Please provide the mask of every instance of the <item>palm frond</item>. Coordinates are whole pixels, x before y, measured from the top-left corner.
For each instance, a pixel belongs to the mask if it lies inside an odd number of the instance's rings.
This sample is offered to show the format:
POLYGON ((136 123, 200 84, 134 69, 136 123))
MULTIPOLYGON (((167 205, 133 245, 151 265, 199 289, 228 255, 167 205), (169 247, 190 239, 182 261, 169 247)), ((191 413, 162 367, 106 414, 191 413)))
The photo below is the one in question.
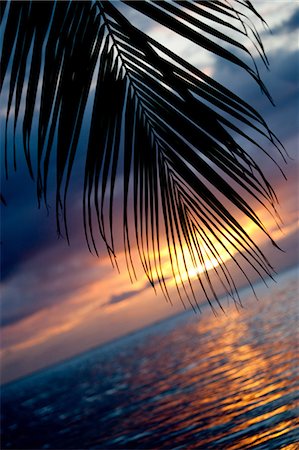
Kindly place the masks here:
MULTIPOLYGON (((257 134, 266 139, 283 157, 283 148, 258 112, 235 94, 134 26, 111 1, 41 2, 1 2, 1 26, 3 30, 0 89, 6 102, 4 159, 6 175, 9 174, 10 147, 8 142, 9 124, 13 127, 13 166, 17 166, 16 124, 22 123, 23 146, 29 172, 36 181, 38 199, 47 202, 48 175, 51 159, 55 154, 57 230, 68 237, 67 216, 67 194, 83 128, 88 104, 93 101, 85 147, 85 175, 82 183, 85 234, 90 251, 98 253, 98 237, 104 241, 112 261, 116 263, 115 234, 115 185, 121 181, 123 194, 122 203, 123 246, 131 279, 136 275, 132 248, 137 247, 140 262, 152 286, 159 283, 165 295, 169 299, 162 248, 165 238, 172 275, 179 295, 193 303, 197 301, 190 273, 194 273, 207 300, 218 299, 209 272, 211 267, 222 285, 237 302, 238 295, 235 283, 222 255, 226 253, 250 283, 242 262, 250 265, 260 276, 271 275, 272 268, 268 260, 238 221, 233 211, 239 211, 271 238, 261 221, 242 193, 246 193, 275 214, 277 200, 273 189, 260 168, 245 148, 239 144, 236 136, 275 160, 256 139, 257 134), (37 144, 37 155, 33 153, 34 140, 37 144), (34 120, 39 124, 34 133, 34 120), (6 98, 3 92, 8 84, 6 98)), ((262 81, 255 63, 244 42, 253 43, 266 67, 268 63, 259 34, 244 9, 263 21, 249 1, 134 1, 125 0, 122 7, 133 8, 163 26, 247 72, 271 101, 271 97, 262 81), (240 37, 240 42, 228 34, 229 29, 240 37)))

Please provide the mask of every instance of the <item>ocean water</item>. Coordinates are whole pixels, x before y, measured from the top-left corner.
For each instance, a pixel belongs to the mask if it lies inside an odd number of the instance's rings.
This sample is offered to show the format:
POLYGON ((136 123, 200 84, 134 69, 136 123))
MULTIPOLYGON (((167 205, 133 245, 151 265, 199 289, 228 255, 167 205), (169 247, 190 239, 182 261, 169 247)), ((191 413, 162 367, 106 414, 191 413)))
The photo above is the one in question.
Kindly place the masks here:
POLYGON ((278 283, 269 290, 258 287, 260 302, 256 301, 249 291, 243 295, 245 308, 238 312, 233 305, 225 305, 226 314, 215 317, 207 307, 200 316, 189 312, 97 349, 45 371, 2 387, 2 448, 103 449, 266 449, 299 449, 299 407, 298 382, 299 378, 298 351, 299 335, 298 270, 293 269, 278 277, 278 283))

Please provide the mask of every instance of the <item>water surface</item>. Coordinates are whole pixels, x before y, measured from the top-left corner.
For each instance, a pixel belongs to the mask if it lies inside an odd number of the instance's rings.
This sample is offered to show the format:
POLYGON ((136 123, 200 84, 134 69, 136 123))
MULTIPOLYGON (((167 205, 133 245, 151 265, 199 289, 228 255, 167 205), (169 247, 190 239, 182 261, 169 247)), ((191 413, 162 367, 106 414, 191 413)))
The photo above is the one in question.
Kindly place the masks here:
POLYGON ((279 283, 268 290, 259 288, 260 302, 256 301, 248 291, 243 301, 245 308, 238 312, 233 305, 225 305, 226 314, 215 317, 208 308, 199 316, 187 313, 95 350, 70 361, 6 386, 2 390, 2 410, 3 448, 50 448, 155 449, 195 448, 200 449, 299 449, 298 402, 298 271, 292 270, 279 277, 279 283))

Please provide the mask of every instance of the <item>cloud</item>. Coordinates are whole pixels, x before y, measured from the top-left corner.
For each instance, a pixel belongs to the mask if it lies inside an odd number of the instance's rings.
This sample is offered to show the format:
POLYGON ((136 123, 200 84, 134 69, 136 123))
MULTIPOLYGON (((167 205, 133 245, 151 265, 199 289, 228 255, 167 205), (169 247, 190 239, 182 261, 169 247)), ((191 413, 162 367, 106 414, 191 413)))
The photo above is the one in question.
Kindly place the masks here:
POLYGON ((149 286, 145 286, 140 289, 134 289, 126 291, 120 294, 112 295, 108 301, 108 302, 103 305, 103 306, 112 305, 119 303, 120 303, 123 301, 136 296, 145 290, 149 286))
POLYGON ((289 33, 294 31, 298 29, 299 25, 299 8, 294 11, 294 13, 288 19, 283 21, 280 25, 276 26, 273 30, 273 33, 289 33))
MULTIPOLYGON (((282 55, 277 54, 279 53, 274 53, 271 58, 272 63, 271 66, 273 66, 273 71, 280 80, 280 81, 284 81, 289 83, 290 87, 297 88, 298 90, 299 82, 299 76, 298 49, 295 51, 287 51, 282 55)), ((288 92, 283 93, 288 95, 288 92)))
MULTIPOLYGON (((298 50, 295 51, 286 49, 283 53, 276 49, 268 54, 270 62, 270 71, 261 70, 261 77, 273 98, 277 108, 274 108, 250 76, 242 72, 240 69, 224 60, 217 59, 214 69, 214 75, 215 79, 241 97, 256 109, 264 118, 274 132, 278 134, 280 139, 285 140, 297 131, 298 103, 299 84, 298 81, 299 70, 298 63, 298 50)), ((250 66, 250 60, 248 59, 248 63, 250 66)))
MULTIPOLYGON (((148 279, 140 288, 135 289, 127 290, 119 294, 115 294, 111 296, 109 300, 100 306, 105 307, 109 305, 114 305, 120 303, 133 297, 135 297, 143 292, 148 289, 152 290, 154 286, 158 286, 160 284, 160 280, 157 278, 151 284, 148 279)), ((170 280, 172 280, 172 276, 164 276, 164 282, 167 282, 166 283, 170 280)))
POLYGON ((9 326, 41 311, 61 305, 70 300, 80 292, 99 279, 103 279, 113 271, 108 257, 99 259, 90 255, 83 240, 77 240, 70 247, 64 242, 48 238, 47 244, 43 243, 33 253, 26 255, 27 248, 22 247, 23 256, 18 266, 14 267, 9 277, 2 281, 1 312, 1 326, 9 326))

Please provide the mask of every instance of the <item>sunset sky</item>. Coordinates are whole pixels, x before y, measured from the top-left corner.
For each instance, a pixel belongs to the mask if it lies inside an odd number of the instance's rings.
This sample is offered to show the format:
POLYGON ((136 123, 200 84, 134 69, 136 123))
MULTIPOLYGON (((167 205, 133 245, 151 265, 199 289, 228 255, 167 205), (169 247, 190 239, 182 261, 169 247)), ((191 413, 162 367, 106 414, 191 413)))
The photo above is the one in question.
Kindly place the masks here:
MULTIPOLYGON (((2 382, 11 380, 81 352, 97 345, 175 314, 185 309, 174 291, 170 270, 167 283, 173 295, 173 305, 168 304, 158 288, 155 293, 141 270, 137 282, 131 283, 125 267, 124 254, 118 254, 120 273, 111 267, 110 261, 103 249, 99 259, 89 253, 85 241, 80 210, 81 199, 75 189, 69 203, 71 247, 62 239, 57 239, 54 207, 48 217, 45 208, 38 210, 34 185, 27 174, 20 151, 18 172, 11 174, 7 183, 2 175, 2 187, 8 206, 1 210, 2 233, 1 290, 2 348, 1 352, 2 382)), ((259 28, 270 63, 270 73, 261 68, 262 76, 274 99, 277 108, 272 107, 251 79, 229 64, 199 50, 182 39, 176 38, 162 27, 151 23, 135 13, 133 19, 150 34, 244 98, 260 112, 283 143, 291 158, 285 166, 281 158, 276 157, 287 177, 287 182, 269 161, 263 162, 263 169, 278 195, 283 226, 280 232, 271 216, 261 215, 268 230, 284 252, 276 250, 262 233, 257 231, 243 216, 239 217, 240 222, 266 254, 278 273, 298 263, 298 132, 299 120, 298 113, 299 87, 298 42, 299 8, 297 1, 263 1, 253 2, 272 30, 272 34, 259 28)), ((1 128, 5 119, 5 110, 0 109, 1 128)), ((236 281, 241 288, 245 282, 237 275, 236 281)), ((199 289, 197 293, 199 303, 205 301, 199 289)), ((165 270, 167 276, 167 263, 165 259, 165 270)), ((268 146, 269 153, 275 151, 268 146)))

